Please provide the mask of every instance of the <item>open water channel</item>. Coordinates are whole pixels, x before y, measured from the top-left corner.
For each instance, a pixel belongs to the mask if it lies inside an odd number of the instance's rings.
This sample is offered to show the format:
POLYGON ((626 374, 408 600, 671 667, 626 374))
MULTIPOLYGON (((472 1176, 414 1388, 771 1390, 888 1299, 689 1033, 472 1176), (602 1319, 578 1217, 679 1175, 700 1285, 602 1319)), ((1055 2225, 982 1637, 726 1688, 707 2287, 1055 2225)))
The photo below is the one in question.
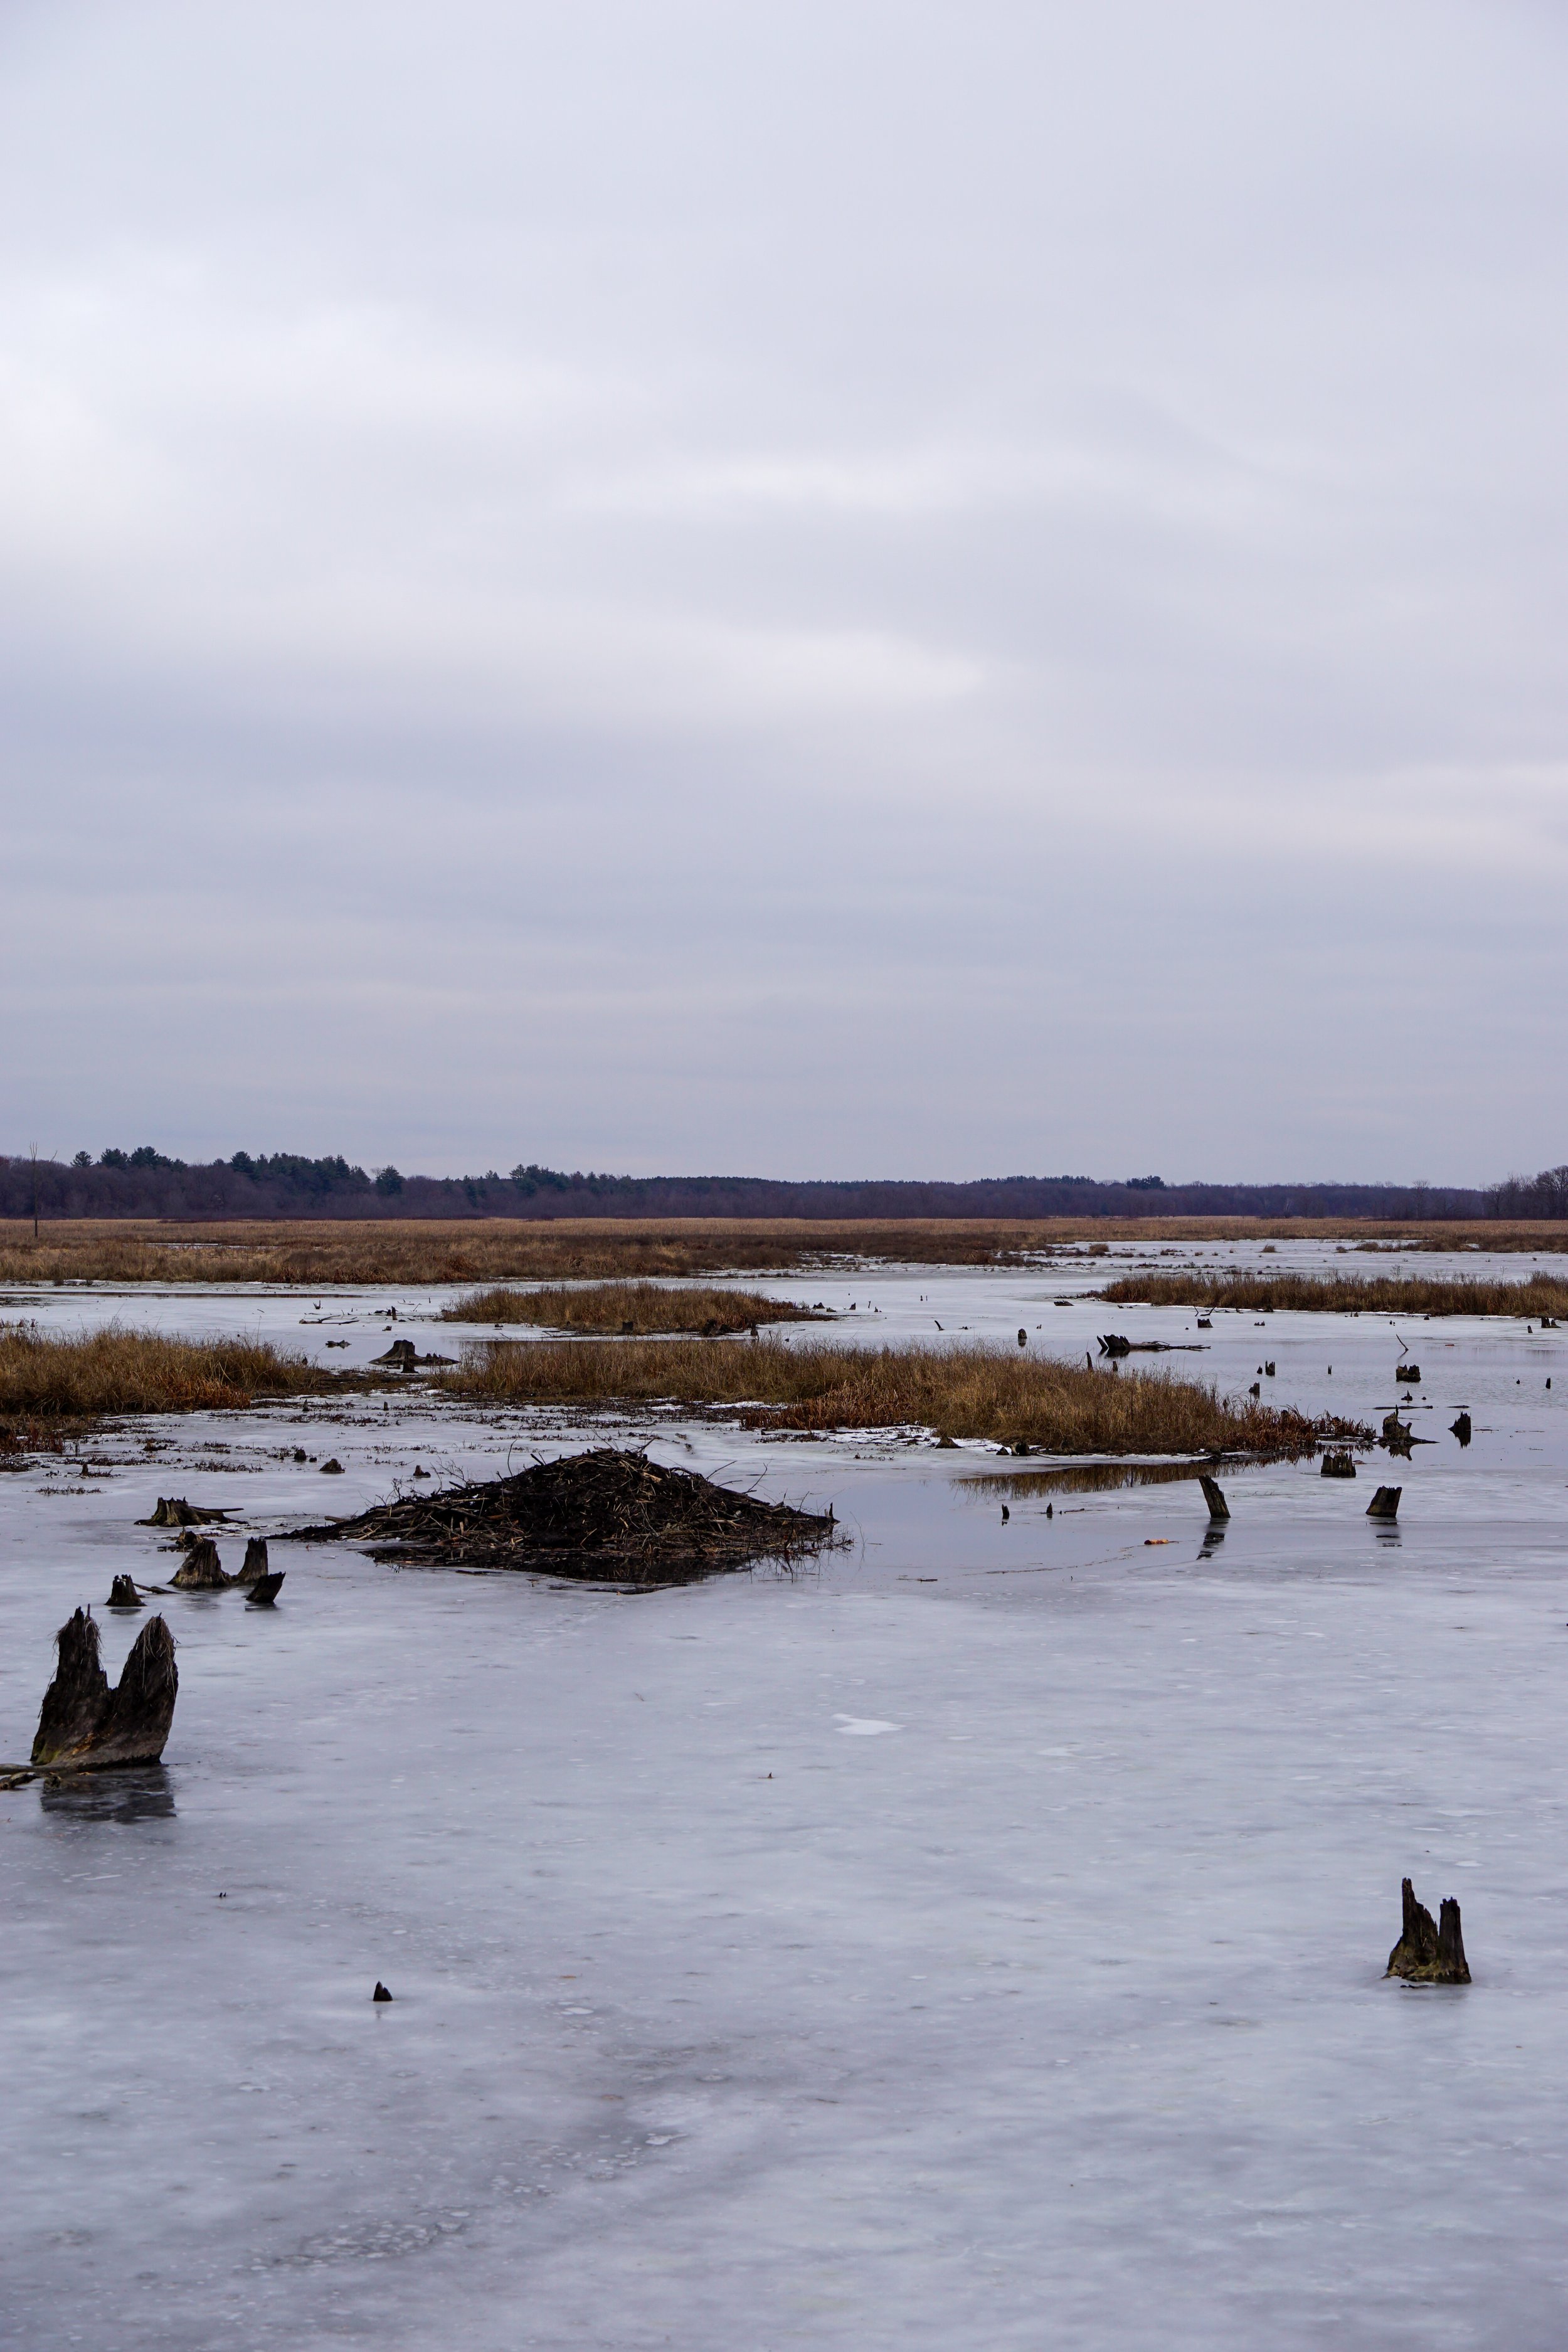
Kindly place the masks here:
MULTIPOLYGON (((608 1436, 787 1500, 834 1505, 856 1539, 818 1564, 633 1598, 523 1578, 391 1570, 346 1549, 273 1545, 288 1580, 273 1613, 228 1594, 168 1598, 182 1687, 163 1769, 0 1794, 3 2340, 104 2352, 298 2352, 310 2346, 771 2352, 780 2347, 1558 2347, 1568 2336, 1568 1337, 1518 1320, 1401 1326, 1421 1369, 1413 1461, 1365 1460, 1354 1484, 1284 1464, 1226 1474, 1234 1517, 1216 1543, 1194 1484, 1051 1487, 1029 1464, 886 1437, 780 1444, 704 1421, 458 1414, 419 1395, 120 1426, 63 1462, 0 1479, 0 1758, 26 1758, 62 1619, 92 1601, 114 1675, 136 1630, 101 1608, 115 1572, 161 1578, 160 1532, 137 1526, 161 1493, 238 1508, 251 1532, 362 1507, 413 1472, 479 1475, 608 1436), (1384 1982, 1406 1873, 1427 1906, 1458 1896, 1474 1982, 1461 1990, 1384 1982), (1380 1476, 1405 1486, 1394 1531, 1364 1517, 1380 1476), (329 1486, 293 1449, 345 1465, 329 1486)), ((1381 1422, 1403 1349, 1386 1318, 1223 1315, 1097 1306, 1082 1295, 1135 1252, 1018 1272, 851 1268, 756 1285, 839 1309, 837 1336, 994 1339, 1079 1357, 1100 1329, 1208 1345, 1166 1364, 1241 1390, 1272 1360, 1268 1399, 1381 1422)), ((1 1311, 65 1328, 107 1320, 270 1334, 361 1363, 398 1333, 439 1346, 418 1293, 11 1293, 1 1311)), ((1263 1265, 1386 1273, 1396 1262, 1285 1243, 1263 1265)), ((1420 1255, 1410 1271, 1526 1274, 1529 1259, 1420 1255)))

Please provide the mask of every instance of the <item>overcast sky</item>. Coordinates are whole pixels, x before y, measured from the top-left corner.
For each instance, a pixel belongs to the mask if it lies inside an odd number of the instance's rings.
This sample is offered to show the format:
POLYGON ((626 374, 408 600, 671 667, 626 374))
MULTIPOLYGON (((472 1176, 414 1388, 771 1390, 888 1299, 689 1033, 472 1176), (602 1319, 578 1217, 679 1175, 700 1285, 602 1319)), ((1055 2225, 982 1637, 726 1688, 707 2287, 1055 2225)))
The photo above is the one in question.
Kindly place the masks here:
POLYGON ((272 1, 0 0, 1 1149, 328 1150, 442 1172, 535 1160, 644 1172, 1483 1180, 1568 1157, 1563 1096, 1568 824, 1564 432, 1568 429, 1568 13, 1553 0, 1272 5, 597 0, 272 1))

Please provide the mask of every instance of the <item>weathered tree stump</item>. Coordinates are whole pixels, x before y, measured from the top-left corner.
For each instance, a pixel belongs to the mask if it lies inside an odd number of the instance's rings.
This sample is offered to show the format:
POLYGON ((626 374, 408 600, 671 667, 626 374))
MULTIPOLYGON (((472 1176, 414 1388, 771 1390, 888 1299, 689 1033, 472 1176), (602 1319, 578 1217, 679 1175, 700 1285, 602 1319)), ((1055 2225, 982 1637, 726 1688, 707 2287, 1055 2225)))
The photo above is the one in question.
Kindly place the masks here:
POLYGON ((197 1525, 220 1524, 232 1515, 229 1510, 194 1507, 184 1497, 160 1497, 153 1512, 148 1518, 138 1523, 144 1526, 185 1528, 197 1525))
POLYGON ((79 1763, 93 1767, 154 1763, 160 1759, 171 1726, 178 1683, 173 1638, 161 1614, 149 1620, 137 1637, 118 1685, 110 1689, 100 1661, 99 1631, 90 1612, 79 1609, 58 1633, 56 1674, 45 1696, 32 1752, 33 1764, 79 1763))
POLYGON ((1397 1517, 1398 1507, 1403 1489, 1398 1486, 1379 1486, 1368 1507, 1367 1516, 1382 1521, 1394 1521, 1397 1517))
POLYGON ((1412 1458, 1413 1425, 1401 1423, 1395 1409, 1385 1415, 1383 1424, 1382 1443, 1392 1454, 1412 1458))
POLYGON ((387 1351, 372 1360, 377 1363, 391 1365, 405 1370, 413 1370, 418 1360, 416 1343, 406 1339, 400 1339, 394 1342, 387 1351))
POLYGON ((247 1606, 268 1607, 274 1604, 285 1576, 285 1570, 261 1574, 251 1585, 247 1593, 247 1606))
POLYGON ((252 1537, 248 1540, 242 1568, 232 1580, 239 1585, 251 1585, 268 1575, 268 1546, 265 1538, 252 1537))
POLYGON ((1227 1521, 1231 1516, 1227 1501, 1223 1491, 1215 1481, 1208 1474, 1200 1474, 1200 1486, 1208 1507, 1211 1521, 1227 1521))
POLYGON ((1017 1342, 1020 1349, 1026 1349, 1027 1345, 1027 1332, 1026 1328, 1020 1327, 1017 1333, 1017 1342))
POLYGON ((1322 1459, 1321 1475, 1327 1477, 1353 1478, 1358 1475, 1356 1463, 1349 1450, 1341 1448, 1327 1452, 1322 1459))
POLYGON ((1461 1411, 1451 1427, 1451 1432, 1461 1446, 1468 1446, 1471 1441, 1472 1432, 1471 1415, 1466 1411, 1461 1411))
POLYGON ((1131 1342, 1123 1334, 1110 1333, 1098 1336, 1099 1351, 1101 1355, 1114 1359, 1128 1356, 1131 1351, 1131 1342))
POLYGON ((1403 1880, 1403 1922, 1401 1935, 1389 1958, 1385 1975, 1416 1982, 1467 1984, 1472 1980, 1464 1950, 1459 1906, 1452 1897, 1441 1900, 1439 1923, 1435 1924, 1429 1912, 1415 1898, 1411 1879, 1403 1880))
POLYGON ((184 1591, 216 1591, 226 1589, 231 1580, 224 1570, 215 1543, 208 1538, 200 1538, 191 1544, 185 1559, 171 1580, 174 1588, 184 1591))
POLYGON ((107 1606, 118 1609, 139 1609, 143 1605, 133 1580, 128 1575, 121 1574, 113 1579, 107 1606))

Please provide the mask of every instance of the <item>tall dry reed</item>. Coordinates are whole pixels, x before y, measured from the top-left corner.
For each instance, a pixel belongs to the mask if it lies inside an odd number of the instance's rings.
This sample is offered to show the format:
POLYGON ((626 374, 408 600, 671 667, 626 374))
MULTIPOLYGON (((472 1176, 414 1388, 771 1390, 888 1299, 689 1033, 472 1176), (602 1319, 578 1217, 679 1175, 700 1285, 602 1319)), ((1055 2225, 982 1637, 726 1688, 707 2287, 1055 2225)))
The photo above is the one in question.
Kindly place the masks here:
MULTIPOLYGON (((1299 1413, 1219 1396, 1211 1387, 1157 1372, 1110 1372, 976 1346, 943 1350, 916 1345, 862 1350, 825 1341, 801 1346, 690 1339, 598 1344, 577 1341, 474 1343, 440 1383, 453 1396, 493 1404, 596 1406, 658 1401, 733 1409, 746 1425, 816 1430, 920 1425, 950 1439, 976 1438, 1062 1453, 1279 1453, 1309 1447, 1315 1426, 1299 1413)), ((1336 1423, 1334 1434, 1366 1433, 1336 1423)))
POLYGON ((26 1324, 0 1325, 0 1414, 58 1418, 119 1412, 156 1412, 244 1407, 258 1397, 318 1392, 336 1385, 333 1376, 300 1357, 253 1340, 218 1339, 190 1340, 114 1326, 79 1336, 46 1334, 26 1324))
POLYGON ((1393 1316, 1508 1316, 1533 1319, 1568 1315, 1568 1283, 1542 1274, 1519 1282, 1391 1277, 1321 1276, 1293 1274, 1235 1276, 1217 1272, 1214 1274, 1136 1274, 1110 1283, 1094 1295, 1110 1303, 1267 1310, 1385 1314, 1393 1316))
POLYGON ((468 1294, 442 1310, 441 1320, 468 1323, 512 1324, 610 1333, 700 1333, 710 1336, 736 1332, 770 1322, 813 1320, 813 1308, 747 1291, 699 1286, 667 1287, 651 1282, 595 1284, 580 1288, 547 1287, 522 1292, 502 1286, 468 1294))

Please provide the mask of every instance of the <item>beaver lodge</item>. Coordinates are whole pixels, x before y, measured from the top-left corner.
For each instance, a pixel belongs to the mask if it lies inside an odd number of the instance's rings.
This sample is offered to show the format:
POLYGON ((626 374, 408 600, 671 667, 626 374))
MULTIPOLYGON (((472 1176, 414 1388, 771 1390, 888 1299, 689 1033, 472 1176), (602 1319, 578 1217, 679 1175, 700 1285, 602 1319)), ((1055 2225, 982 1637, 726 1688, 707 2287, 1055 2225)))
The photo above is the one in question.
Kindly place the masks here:
POLYGON ((534 1465, 513 1475, 396 1499, 353 1517, 291 1530, 294 1540, 349 1540, 363 1545, 377 1560, 412 1565, 511 1570, 642 1589, 680 1584, 769 1558, 793 1560, 840 1539, 832 1513, 810 1513, 725 1488, 689 1470, 662 1466, 637 1451, 602 1448, 534 1465))

